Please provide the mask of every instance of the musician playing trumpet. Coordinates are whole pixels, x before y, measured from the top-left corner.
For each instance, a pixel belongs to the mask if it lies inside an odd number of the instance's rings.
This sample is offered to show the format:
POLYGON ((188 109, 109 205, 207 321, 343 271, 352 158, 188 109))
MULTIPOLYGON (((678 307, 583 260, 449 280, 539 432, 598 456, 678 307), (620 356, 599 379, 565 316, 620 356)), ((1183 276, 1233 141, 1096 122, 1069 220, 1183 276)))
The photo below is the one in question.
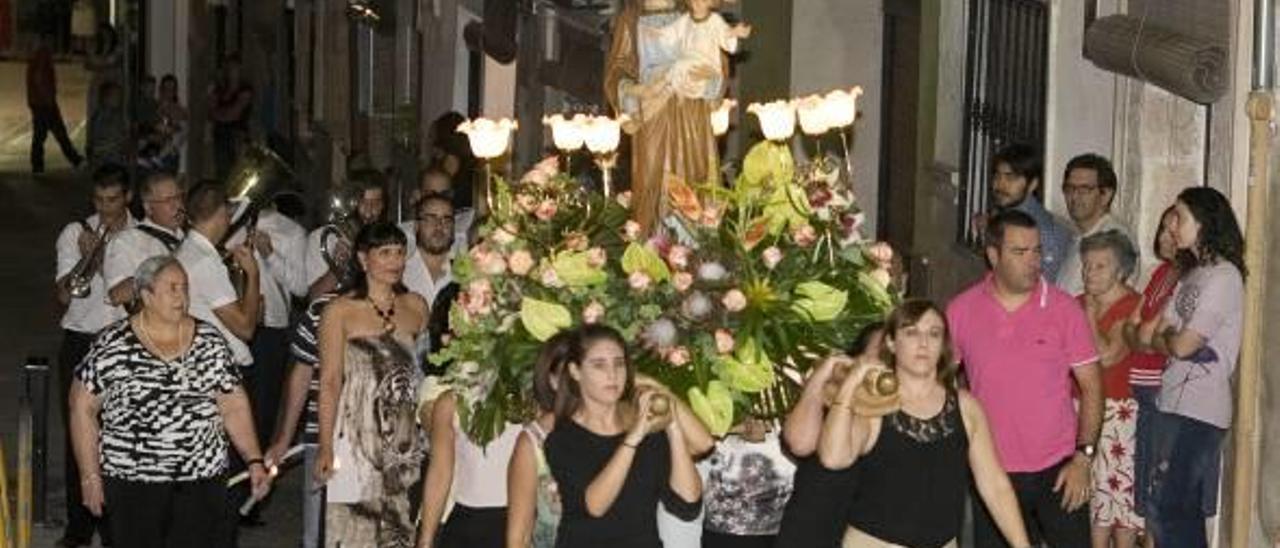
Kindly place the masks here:
MULTIPOLYGON (((55 291, 58 300, 66 309, 61 321, 64 335, 58 359, 60 389, 58 393, 63 410, 67 409, 69 392, 74 369, 87 353, 94 338, 100 330, 125 316, 123 309, 108 302, 106 285, 101 268, 106 244, 116 235, 136 224, 128 211, 130 197, 127 173, 121 166, 105 165, 93 173, 93 216, 66 224, 57 240, 57 275, 55 291)), ((103 545, 110 545, 111 538, 104 521, 91 515, 81 503, 81 490, 78 482, 69 480, 66 484, 66 525, 63 538, 76 546, 91 544, 95 530, 99 531, 103 545)), ((66 478, 80 478, 79 472, 68 441, 65 461, 66 478)), ((64 421, 64 432, 71 432, 64 421)))

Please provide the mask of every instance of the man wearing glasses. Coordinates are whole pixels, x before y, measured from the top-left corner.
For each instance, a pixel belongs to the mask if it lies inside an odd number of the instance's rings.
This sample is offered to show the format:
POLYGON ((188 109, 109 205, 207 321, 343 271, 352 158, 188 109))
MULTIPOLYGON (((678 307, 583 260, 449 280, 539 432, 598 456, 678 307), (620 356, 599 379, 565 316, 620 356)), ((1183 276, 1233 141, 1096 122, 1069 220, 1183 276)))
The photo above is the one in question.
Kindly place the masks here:
MULTIPOLYGON (((430 348, 425 350, 433 351, 439 348, 443 331, 436 326, 435 317, 440 316, 447 320, 447 313, 457 292, 456 285, 451 274, 451 264, 455 254, 454 209, 451 199, 442 194, 424 194, 418 201, 415 208, 416 216, 412 246, 407 257, 403 280, 406 287, 422 296, 430 304, 431 318, 428 325, 430 348)), ((435 368, 424 363, 429 372, 435 368)))
POLYGON ((1090 153, 1077 156, 1068 163, 1064 172, 1062 190, 1070 217, 1077 235, 1067 248, 1056 283, 1061 289, 1074 296, 1083 293, 1084 288, 1079 242, 1091 235, 1114 230, 1132 239, 1130 231, 1110 213, 1110 208, 1117 191, 1118 182, 1116 174, 1110 162, 1099 155, 1090 153))
POLYGON ((144 220, 112 238, 105 249, 102 271, 109 293, 108 299, 111 306, 128 305, 135 300, 136 294, 132 281, 132 276, 142 262, 153 256, 170 254, 174 252, 185 236, 183 229, 184 211, 182 189, 172 174, 158 173, 146 178, 141 187, 141 197, 145 214, 144 220))

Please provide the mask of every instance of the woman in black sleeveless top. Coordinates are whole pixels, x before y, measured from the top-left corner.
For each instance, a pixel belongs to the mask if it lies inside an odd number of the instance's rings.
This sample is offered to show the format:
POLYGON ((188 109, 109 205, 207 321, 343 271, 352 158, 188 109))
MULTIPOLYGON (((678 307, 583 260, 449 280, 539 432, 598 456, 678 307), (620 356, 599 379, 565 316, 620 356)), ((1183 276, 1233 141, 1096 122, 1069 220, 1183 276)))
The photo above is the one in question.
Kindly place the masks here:
POLYGON ((855 416, 851 404, 854 393, 870 371, 885 367, 871 360, 858 360, 842 386, 825 421, 818 450, 823 466, 834 469, 859 464, 859 482, 854 490, 843 544, 844 548, 927 547, 957 547, 971 473, 979 494, 1011 547, 1030 547, 1012 485, 999 464, 984 413, 969 393, 954 387, 955 368, 948 352, 950 341, 943 313, 930 301, 913 300, 902 303, 888 318, 884 353, 899 378, 900 409, 882 417, 855 416))
MULTIPOLYGON (((840 545, 851 500, 847 494, 855 489, 858 467, 830 470, 822 465, 816 452, 826 410, 823 392, 832 375, 836 360, 826 360, 813 369, 796 404, 788 414, 783 426, 783 439, 786 449, 797 461, 793 492, 785 507, 778 534, 773 545, 777 548, 833 548, 840 545)), ((882 353, 881 344, 885 323, 877 321, 863 327, 847 351, 848 356, 861 357, 876 357, 882 353)))

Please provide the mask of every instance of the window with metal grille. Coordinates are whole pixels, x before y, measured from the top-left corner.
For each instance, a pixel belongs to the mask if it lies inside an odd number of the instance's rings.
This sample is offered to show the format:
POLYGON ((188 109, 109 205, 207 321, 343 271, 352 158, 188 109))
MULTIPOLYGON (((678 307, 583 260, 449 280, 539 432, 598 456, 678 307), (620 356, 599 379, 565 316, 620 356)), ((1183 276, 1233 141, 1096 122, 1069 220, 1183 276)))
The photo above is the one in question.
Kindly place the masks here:
POLYGON ((967 0, 968 37, 965 88, 965 108, 958 224, 958 238, 961 243, 980 250, 982 234, 974 220, 990 208, 990 189, 992 174, 990 159, 1001 147, 1016 142, 1029 144, 1043 151, 1045 133, 1049 14, 1048 2, 1040 0, 967 0))

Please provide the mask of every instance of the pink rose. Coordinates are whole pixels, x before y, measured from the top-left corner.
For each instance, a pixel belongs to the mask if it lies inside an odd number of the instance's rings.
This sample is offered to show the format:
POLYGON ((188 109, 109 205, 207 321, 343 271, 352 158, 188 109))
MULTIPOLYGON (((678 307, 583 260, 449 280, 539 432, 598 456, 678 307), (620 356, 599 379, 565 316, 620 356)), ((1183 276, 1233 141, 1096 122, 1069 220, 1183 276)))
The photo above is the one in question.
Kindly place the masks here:
POLYGON ((584 324, 595 324, 604 316, 605 312, 604 306, 598 302, 593 300, 585 307, 582 313, 584 324))
POLYGON ((492 235, 492 240, 496 243, 503 246, 509 245, 515 241, 518 230, 514 225, 507 224, 495 230, 492 235))
POLYGON ((624 208, 629 209, 631 205, 632 196, 632 192, 628 190, 620 193, 616 196, 616 202, 624 208))
POLYGON ((540 282, 545 286, 551 288, 558 288, 563 287, 563 282, 558 277, 554 269, 549 264, 540 271, 540 282))
POLYGON ((566 238, 565 243, 566 248, 573 251, 581 251, 586 249, 590 243, 588 237, 584 233, 575 231, 570 233, 566 238))
POLYGON ((893 262, 894 252, 891 246, 886 242, 877 242, 870 245, 866 250, 866 255, 879 267, 886 270, 890 268, 893 262))
POLYGON ((504 259, 501 254, 490 250, 488 246, 480 245, 470 251, 470 256, 472 260, 481 271, 488 275, 494 276, 503 274, 506 268, 506 264, 504 259))
POLYGON ((643 272, 638 271, 631 274, 628 278, 628 282, 630 287, 635 290, 640 291, 646 290, 650 285, 652 281, 650 277, 643 272))
POLYGON ((792 237, 796 244, 801 247, 808 247, 812 245, 816 242, 817 238, 816 230, 811 225, 805 224, 793 229, 792 233, 792 237))
POLYGON ((590 268, 599 268, 605 265, 607 258, 605 250, 599 247, 591 247, 587 253, 587 263, 590 268))
POLYGON ((471 282, 468 286, 466 291, 459 295, 459 300, 465 312, 472 316, 478 316, 486 314, 491 310, 493 302, 493 296, 492 287, 487 279, 479 279, 471 282))
POLYGON ((771 270, 777 266, 783 258, 783 254, 781 250, 775 246, 771 246, 766 249, 763 252, 762 258, 766 267, 771 270))
POLYGON ((684 346, 676 346, 669 351, 666 356, 667 361, 674 366, 679 367, 688 364, 691 359, 691 352, 684 346))
POLYGON ((514 275, 524 276, 530 272, 535 263, 531 254, 526 250, 517 250, 511 254, 508 260, 508 266, 514 275))
POLYGON ((688 266, 691 253, 690 249, 681 245, 672 245, 667 254, 668 263, 675 269, 682 270, 688 266))
POLYGON ((722 354, 727 354, 733 351, 735 346, 735 341, 733 336, 727 329, 717 329, 714 334, 717 351, 722 354))
POLYGON ((639 238, 641 231, 641 225, 637 222, 633 220, 629 220, 624 224, 623 231, 623 238, 627 241, 635 241, 639 238))
POLYGON ((689 289, 692 285, 694 281, 694 276, 688 272, 678 272, 673 275, 672 283, 678 292, 683 292, 689 289))
POLYGON ((548 221, 554 217, 557 211, 558 207, 555 201, 551 199, 545 199, 540 203, 538 204, 533 214, 539 219, 543 221, 548 221))
POLYGON ((747 302, 745 295, 739 289, 730 289, 722 298, 722 305, 730 312, 738 312, 746 308, 747 302))
POLYGON ((521 182, 538 186, 544 186, 554 177, 559 173, 558 158, 554 156, 549 156, 533 166, 531 169, 522 176, 521 182))

